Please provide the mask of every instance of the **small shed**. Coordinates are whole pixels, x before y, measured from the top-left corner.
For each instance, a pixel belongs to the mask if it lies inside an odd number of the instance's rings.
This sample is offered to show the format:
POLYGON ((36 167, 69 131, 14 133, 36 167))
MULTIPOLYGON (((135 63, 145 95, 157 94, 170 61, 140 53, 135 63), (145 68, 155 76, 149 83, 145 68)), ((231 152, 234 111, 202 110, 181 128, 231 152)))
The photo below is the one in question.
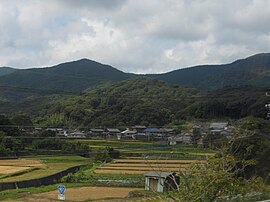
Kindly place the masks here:
POLYGON ((177 189, 179 185, 180 179, 178 175, 174 172, 156 171, 149 171, 144 174, 145 178, 145 190, 147 190, 157 192, 164 192, 177 189))

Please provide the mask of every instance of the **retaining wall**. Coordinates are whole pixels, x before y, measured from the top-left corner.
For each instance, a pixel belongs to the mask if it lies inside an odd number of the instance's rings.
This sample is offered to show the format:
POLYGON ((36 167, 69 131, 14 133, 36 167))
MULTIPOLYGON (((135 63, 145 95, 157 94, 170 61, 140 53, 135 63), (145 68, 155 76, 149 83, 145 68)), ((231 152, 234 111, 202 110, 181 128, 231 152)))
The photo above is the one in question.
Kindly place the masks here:
POLYGON ((70 173, 74 173, 78 171, 82 165, 78 165, 80 166, 75 166, 59 172, 51 175, 36 179, 25 180, 21 181, 13 182, 1 182, 0 185, 0 191, 6 190, 9 189, 28 188, 29 187, 36 187, 54 184, 64 176, 69 174, 70 173))

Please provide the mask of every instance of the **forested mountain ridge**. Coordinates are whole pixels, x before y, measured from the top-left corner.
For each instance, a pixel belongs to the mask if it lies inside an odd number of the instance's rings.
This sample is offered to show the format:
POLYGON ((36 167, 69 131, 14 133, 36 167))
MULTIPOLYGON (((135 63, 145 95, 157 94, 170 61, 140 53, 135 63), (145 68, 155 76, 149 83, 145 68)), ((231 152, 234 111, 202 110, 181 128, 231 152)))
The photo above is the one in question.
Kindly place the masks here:
POLYGON ((0 76, 7 75, 13 73, 15 70, 16 72, 16 69, 8 67, 0 67, 0 76))
POLYGON ((91 60, 85 59, 81 59, 81 60, 70 62, 60 64, 52 67, 42 68, 21 69, 7 75, 0 76, 0 85, 22 87, 38 89, 44 89, 49 90, 62 91, 79 92, 86 89, 91 86, 96 85, 100 83, 110 81, 115 82, 123 80, 129 78, 131 74, 128 74, 116 69, 111 66, 102 64, 91 60))
POLYGON ((247 86, 229 88, 229 87, 206 93, 194 89, 168 84, 166 82, 155 79, 143 77, 129 79, 118 83, 105 83, 87 90, 81 94, 73 95, 52 95, 31 97, 18 102, 4 105, 0 105, 0 111, 8 110, 6 112, 13 114, 19 113, 26 114, 33 117, 36 124, 47 126, 103 127, 129 126, 136 125, 161 126, 171 124, 179 124, 179 121, 191 119, 215 119, 219 120, 230 119, 237 119, 249 116, 266 117, 267 110, 264 105, 270 101, 265 95, 270 88, 262 88, 247 86))
POLYGON ((204 65, 181 69, 162 74, 157 74, 147 75, 147 76, 163 80, 169 83, 191 87, 197 88, 201 90, 213 90, 229 86, 253 85, 258 86, 270 86, 270 53, 262 53, 243 59, 238 60, 229 64, 215 65, 204 65))
MULTIPOLYGON (((189 100, 187 97, 196 95, 198 91, 177 86, 169 85, 162 81, 156 79, 146 78, 130 78, 130 79, 117 83, 105 83, 88 90, 80 95, 67 95, 45 96, 36 101, 36 99, 20 103, 15 106, 21 108, 20 112, 36 116, 43 123, 47 123, 48 125, 63 124, 67 123, 71 125, 92 126, 112 126, 141 124, 150 125, 163 125, 172 121, 173 117, 178 110, 183 109, 189 105, 189 100), (62 123, 57 123, 60 119, 62 123)), ((11 105, 10 110, 15 109, 11 105)))
POLYGON ((265 95, 270 89, 267 85, 270 80, 270 54, 260 54, 225 65, 203 66, 177 70, 169 73, 157 75, 138 75, 125 73, 110 66, 101 64, 87 59, 65 63, 52 67, 17 70, 9 74, 0 76, 0 113, 10 114, 25 113, 38 119, 41 124, 46 123, 45 117, 51 120, 56 119, 67 121, 75 125, 90 126, 104 125, 108 126, 141 124, 146 125, 162 125, 176 122, 181 119, 194 118, 210 119, 215 118, 232 118, 236 119, 249 116, 265 117, 267 111, 264 105, 270 101, 265 95), (209 88, 213 91, 206 92, 209 88), (148 77, 159 77, 157 79, 148 77))
MULTIPOLYGON (((52 67, 42 68, 36 68, 19 70, 0 68, 0 85, 5 86, 22 87, 40 89, 54 91, 62 91, 79 92, 103 82, 118 82, 138 75, 123 72, 111 66, 102 64, 88 59, 80 59, 82 60, 64 63, 52 67)), ((238 60, 229 64, 215 65, 204 65, 198 66, 175 70, 164 74, 147 74, 143 76, 160 79, 167 82, 173 84, 196 88, 203 90, 214 90, 222 88, 226 86, 240 86, 244 85, 267 86, 270 84, 270 53, 262 53, 244 59, 238 60)))

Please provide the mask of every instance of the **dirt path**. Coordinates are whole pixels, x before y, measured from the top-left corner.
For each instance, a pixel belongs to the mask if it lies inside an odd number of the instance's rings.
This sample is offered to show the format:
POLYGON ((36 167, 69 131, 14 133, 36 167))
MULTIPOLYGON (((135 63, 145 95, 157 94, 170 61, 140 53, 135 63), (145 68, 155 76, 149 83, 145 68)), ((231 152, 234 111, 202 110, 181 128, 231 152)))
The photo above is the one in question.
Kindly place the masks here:
MULTIPOLYGON (((109 187, 83 187, 81 188, 68 188, 65 193, 66 201, 65 199, 66 202, 77 201, 93 200, 96 201, 123 201, 124 198, 127 197, 129 192, 135 190, 142 190, 138 188, 131 188, 109 187)), ((7 200, 4 202, 9 202, 14 201, 19 202, 23 202, 27 201, 32 202, 41 202, 56 201, 60 201, 56 199, 58 195, 57 191, 50 191, 52 192, 48 192, 39 194, 26 194, 23 198, 16 200, 7 200)))

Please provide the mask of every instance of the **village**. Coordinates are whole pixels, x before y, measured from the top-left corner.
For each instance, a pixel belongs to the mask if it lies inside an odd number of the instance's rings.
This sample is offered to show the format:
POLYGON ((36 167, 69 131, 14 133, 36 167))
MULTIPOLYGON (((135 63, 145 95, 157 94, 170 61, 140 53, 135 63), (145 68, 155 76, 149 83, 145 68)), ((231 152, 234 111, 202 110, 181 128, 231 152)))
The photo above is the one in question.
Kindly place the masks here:
POLYGON ((53 133, 57 136, 62 138, 71 139, 104 139, 117 140, 125 142, 130 141, 155 142, 159 144, 170 145, 184 144, 202 148, 211 147, 208 139, 218 139, 223 138, 230 139, 234 127, 227 122, 214 122, 210 123, 197 123, 193 125, 191 129, 179 130, 174 128, 154 127, 148 127, 140 125, 133 126, 124 130, 116 128, 92 128, 89 130, 81 130, 77 129, 73 130, 69 130, 65 128, 38 128, 28 129, 32 134, 43 131, 49 131, 53 133))

